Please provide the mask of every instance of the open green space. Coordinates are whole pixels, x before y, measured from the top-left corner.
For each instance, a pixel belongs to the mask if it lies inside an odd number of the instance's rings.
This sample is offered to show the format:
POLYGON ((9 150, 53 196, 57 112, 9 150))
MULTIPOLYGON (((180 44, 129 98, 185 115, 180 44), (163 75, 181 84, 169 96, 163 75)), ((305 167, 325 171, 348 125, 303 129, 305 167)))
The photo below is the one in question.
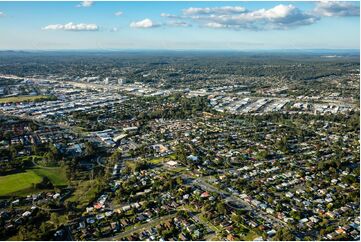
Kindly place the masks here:
POLYGON ((67 185, 67 180, 65 172, 65 169, 60 167, 50 169, 44 168, 37 168, 29 169, 23 172, 2 176, 0 176, 0 196, 18 195, 21 196, 36 191, 34 185, 41 182, 43 177, 48 177, 54 186, 62 186, 67 185))
POLYGON ((42 178, 42 177, 37 174, 32 170, 27 170, 27 171, 19 173, 7 175, 5 176, 0 176, 0 196, 4 196, 13 194, 20 191, 25 190, 31 189, 35 186, 33 185, 41 182, 42 178))
POLYGON ((51 181, 54 186, 65 186, 69 183, 68 182, 66 175, 65 168, 59 167, 55 167, 57 168, 37 168, 33 169, 35 173, 42 177, 47 177, 51 181))
POLYGON ((155 164, 159 164, 169 160, 174 160, 176 159, 176 155, 175 154, 171 154, 167 156, 154 158, 149 160, 150 163, 155 164))
POLYGON ((49 100, 55 100, 56 98, 52 96, 42 95, 37 95, 35 96, 24 96, 8 97, 0 98, 0 103, 7 103, 24 102, 39 102, 49 100))
POLYGON ((95 180, 89 180, 85 181, 79 181, 74 192, 71 197, 67 199, 68 201, 72 202, 76 202, 78 203, 77 207, 79 208, 83 208, 87 206, 91 201, 95 199, 100 190, 99 183, 95 180))
POLYGON ((151 163, 154 164, 158 164, 164 162, 164 158, 162 157, 157 157, 159 158, 154 158, 148 161, 151 163))

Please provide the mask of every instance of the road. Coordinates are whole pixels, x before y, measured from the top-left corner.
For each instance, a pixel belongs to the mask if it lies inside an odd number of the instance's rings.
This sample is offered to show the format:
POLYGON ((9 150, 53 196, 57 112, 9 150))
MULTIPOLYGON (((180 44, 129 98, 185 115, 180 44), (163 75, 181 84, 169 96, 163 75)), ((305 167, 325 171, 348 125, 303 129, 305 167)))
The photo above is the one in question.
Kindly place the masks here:
POLYGON ((128 230, 116 235, 116 236, 105 238, 99 239, 102 241, 117 241, 124 237, 126 237, 131 235, 134 233, 143 231, 147 229, 155 226, 169 219, 171 219, 175 217, 176 216, 175 212, 174 214, 167 215, 153 220, 145 224, 143 224, 139 226, 135 226, 132 228, 128 230))
POLYGON ((242 209, 245 210, 254 211, 257 215, 260 218, 267 221, 268 222, 277 226, 278 227, 288 227, 287 223, 265 212, 260 209, 250 205, 249 203, 240 198, 235 196, 228 192, 217 188, 207 182, 206 182, 204 178, 198 178, 194 180, 193 179, 193 183, 208 191, 214 192, 227 197, 226 199, 227 203, 227 205, 233 208, 234 209, 240 209, 229 205, 229 202, 234 202, 234 203, 242 205, 242 209))
POLYGON ((204 178, 198 178, 192 181, 194 183, 199 186, 205 190, 212 192, 217 193, 221 195, 226 197, 226 201, 229 202, 233 202, 239 204, 241 204, 243 208, 241 209, 249 210, 253 210, 253 209, 248 203, 241 199, 233 195, 229 192, 222 190, 216 187, 215 187, 207 182, 206 182, 204 178))
POLYGON ((68 224, 67 226, 66 224, 65 228, 67 235, 67 240, 70 241, 74 241, 74 240, 72 236, 71 230, 68 224))

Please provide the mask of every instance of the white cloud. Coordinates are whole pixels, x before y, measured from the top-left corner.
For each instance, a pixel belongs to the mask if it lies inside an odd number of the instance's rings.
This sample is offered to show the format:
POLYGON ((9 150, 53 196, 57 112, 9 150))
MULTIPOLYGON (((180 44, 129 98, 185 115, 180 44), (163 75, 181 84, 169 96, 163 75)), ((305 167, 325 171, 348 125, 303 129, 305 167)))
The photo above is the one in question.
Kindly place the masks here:
POLYGON ((112 27, 114 28, 111 28, 110 32, 118 32, 118 28, 116 27, 112 27))
POLYGON ((245 22, 250 23, 254 21, 258 22, 262 29, 262 25, 267 28, 267 25, 273 28, 286 28, 294 26, 306 25, 311 24, 317 21, 318 17, 303 12, 294 6, 292 5, 285 5, 281 4, 269 9, 262 9, 247 13, 243 14, 236 18, 240 23, 245 22))
POLYGON ((224 28, 228 26, 219 23, 209 22, 211 23, 207 23, 203 26, 205 27, 218 29, 216 28, 224 28))
POLYGON ((281 29, 286 29, 299 26, 312 24, 319 20, 319 17, 311 13, 304 12, 293 5, 287 5, 281 4, 269 9, 259 9, 251 11, 239 6, 233 7, 228 6, 213 8, 190 8, 182 10, 183 14, 179 16, 168 14, 161 14, 161 16, 171 18, 177 18, 185 20, 189 20, 198 23, 201 27, 217 28, 240 29, 260 30, 281 29))
POLYGON ((172 22, 168 22, 164 25, 168 26, 173 27, 189 27, 193 26, 189 23, 181 21, 170 21, 172 22))
MULTIPOLYGON (((272 30, 277 29, 281 30, 298 27, 300 26, 311 25, 319 21, 322 16, 360 16, 360 7, 356 4, 349 2, 341 2, 334 1, 330 2, 318 2, 313 10, 302 10, 291 4, 280 4, 269 9, 264 8, 252 10, 249 10, 241 6, 231 6, 196 8, 194 7, 183 9, 180 15, 165 13, 163 13, 159 16, 171 19, 182 21, 183 25, 197 24, 202 27, 214 28, 241 29, 246 29, 259 31, 262 30, 272 30)), ((172 24, 168 22, 164 26, 182 26, 182 24, 172 24)))
POLYGON ((246 10, 244 7, 240 6, 222 6, 224 7, 205 8, 193 8, 183 9, 183 14, 188 15, 211 14, 229 14, 242 13, 246 11, 246 10))
POLYGON ((1 12, 0 13, 0 17, 4 17, 5 15, 5 13, 1 12))
POLYGON ((123 14, 123 12, 119 11, 117 12, 115 12, 114 15, 117 16, 122 16, 123 14))
POLYGON ((42 28, 44 30, 56 30, 73 31, 98 31, 99 29, 99 27, 95 24, 87 24, 83 23, 77 24, 70 22, 66 24, 58 24, 48 25, 42 28))
POLYGON ((86 0, 84 1, 82 1, 79 5, 78 3, 77 7, 91 7, 92 6, 94 2, 90 0, 86 0))
POLYGON ((324 2, 320 2, 316 3, 316 5, 314 9, 314 13, 320 16, 332 17, 333 16, 359 16, 360 14, 360 8, 356 5, 350 2, 340 2, 334 1, 330 2, 326 1, 324 2))
POLYGON ((160 15, 161 17, 174 18, 181 18, 181 17, 176 15, 165 13, 161 13, 160 15))
POLYGON ((130 25, 130 27, 135 28, 151 28, 158 27, 161 25, 153 23, 153 21, 147 18, 148 19, 140 20, 142 21, 132 22, 130 25))

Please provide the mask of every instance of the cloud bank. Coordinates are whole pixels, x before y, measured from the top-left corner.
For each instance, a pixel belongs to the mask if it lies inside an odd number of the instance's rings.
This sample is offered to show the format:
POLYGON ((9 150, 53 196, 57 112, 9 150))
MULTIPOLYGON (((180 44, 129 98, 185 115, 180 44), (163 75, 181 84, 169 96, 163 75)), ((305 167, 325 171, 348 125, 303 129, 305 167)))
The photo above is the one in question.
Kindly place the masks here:
POLYGON ((319 15, 320 16, 332 17, 335 16, 359 16, 360 14, 360 8, 356 5, 350 2, 319 2, 315 4, 317 5, 314 9, 314 13, 319 15))
POLYGON ((299 26, 308 25, 312 24, 318 21, 320 17, 302 11, 293 5, 291 4, 287 5, 281 4, 269 9, 264 9, 264 8, 251 11, 241 6, 228 6, 212 8, 193 8, 183 9, 181 17, 164 13, 160 15, 169 18, 177 18, 198 23, 201 27, 214 28, 243 29, 258 30, 287 29, 299 26))
POLYGON ((274 7, 266 9, 264 8, 253 10, 249 10, 242 6, 232 6, 196 8, 192 7, 182 10, 180 15, 166 13, 162 13, 161 17, 172 19, 180 19, 185 23, 195 23, 202 27, 217 29, 221 28, 226 29, 235 29, 233 30, 245 29, 258 31, 263 30, 283 30, 302 26, 311 25, 315 23, 321 19, 321 17, 344 16, 359 16, 360 7, 350 2, 334 2, 316 2, 313 10, 309 11, 302 10, 291 4, 280 4, 274 7))
POLYGON ((190 15, 209 14, 233 14, 242 13, 246 11, 246 10, 244 7, 240 6, 222 6, 224 7, 205 8, 196 8, 190 7, 192 8, 185 9, 182 11, 184 15, 190 15))
POLYGON ((95 24, 89 24, 81 23, 77 24, 70 22, 66 24, 56 24, 48 25, 42 28, 44 30, 56 30, 73 31, 98 31, 99 29, 99 27, 95 24))

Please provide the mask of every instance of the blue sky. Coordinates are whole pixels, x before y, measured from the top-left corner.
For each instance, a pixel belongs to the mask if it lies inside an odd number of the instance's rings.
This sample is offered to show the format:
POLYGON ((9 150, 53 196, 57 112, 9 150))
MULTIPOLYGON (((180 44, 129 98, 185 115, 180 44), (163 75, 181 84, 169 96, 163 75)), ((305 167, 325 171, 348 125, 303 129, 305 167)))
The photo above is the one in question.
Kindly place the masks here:
POLYGON ((129 49, 282 49, 359 49, 360 38, 359 9, 359 2, 205 2, 88 2, 0 2, 0 49, 31 49, 35 50, 58 49, 96 49, 100 50, 129 49))

